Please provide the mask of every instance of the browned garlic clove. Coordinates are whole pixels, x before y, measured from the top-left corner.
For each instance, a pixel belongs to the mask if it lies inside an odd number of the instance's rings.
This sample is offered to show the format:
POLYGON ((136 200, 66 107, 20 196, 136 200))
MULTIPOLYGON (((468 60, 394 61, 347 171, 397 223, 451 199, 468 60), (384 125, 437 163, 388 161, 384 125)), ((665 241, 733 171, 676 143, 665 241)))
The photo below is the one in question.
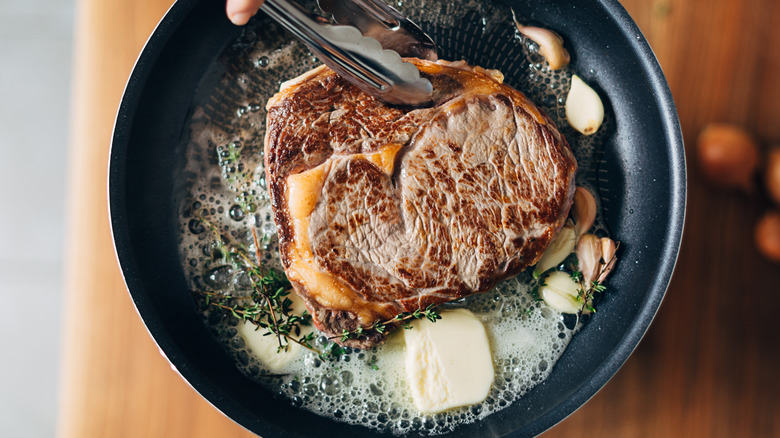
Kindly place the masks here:
POLYGON ((616 255, 617 247, 614 241, 609 238, 605 237, 600 239, 602 255, 601 258, 601 271, 597 279, 598 283, 603 283, 606 278, 613 268, 616 262, 616 255))
POLYGON ((604 118, 604 109, 602 101, 596 92, 576 75, 572 75, 571 86, 565 104, 565 111, 567 120, 572 127, 579 132, 585 135, 592 135, 598 130, 602 123, 604 118))
POLYGON ((595 199, 589 190, 582 187, 577 187, 574 196, 572 214, 574 220, 576 235, 581 235, 589 230, 595 221, 597 207, 595 199))
POLYGON ((538 44, 539 48, 539 53, 544 56, 552 70, 558 70, 568 65, 570 58, 568 51, 563 46, 563 38, 555 32, 544 28, 521 25, 514 17, 514 11, 512 11, 514 22, 518 31, 538 44))
POLYGON ((584 284, 588 287, 599 276, 602 254, 602 244, 599 238, 593 234, 585 234, 580 237, 577 247, 576 252, 579 264, 580 271, 582 272, 584 284))

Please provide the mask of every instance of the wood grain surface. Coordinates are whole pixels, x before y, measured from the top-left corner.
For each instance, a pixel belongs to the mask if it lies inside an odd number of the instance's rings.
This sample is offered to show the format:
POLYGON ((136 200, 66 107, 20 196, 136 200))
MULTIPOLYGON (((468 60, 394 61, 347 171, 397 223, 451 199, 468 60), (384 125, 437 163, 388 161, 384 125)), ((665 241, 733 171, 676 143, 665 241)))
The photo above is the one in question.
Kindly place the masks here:
MULTIPOLYGON (((693 153, 696 135, 708 122, 735 122, 752 131, 763 145, 780 142, 780 4, 777 0, 626 0, 622 2, 649 40, 668 79, 679 112, 688 154, 689 192, 685 234, 676 272, 660 312, 643 341, 619 373, 586 405, 544 435, 548 437, 566 436, 675 437, 691 436, 756 437, 780 436, 780 349, 778 324, 774 321, 780 288, 780 267, 762 259, 752 245, 753 223, 770 205, 758 190, 751 196, 714 189, 702 181, 693 153)), ((103 1, 79 0, 76 26, 69 181, 65 317, 58 434, 62 437, 244 437, 253 436, 211 407, 176 374, 158 352, 131 303, 114 256, 107 213, 106 170, 113 118, 135 58, 172 0, 103 1)))

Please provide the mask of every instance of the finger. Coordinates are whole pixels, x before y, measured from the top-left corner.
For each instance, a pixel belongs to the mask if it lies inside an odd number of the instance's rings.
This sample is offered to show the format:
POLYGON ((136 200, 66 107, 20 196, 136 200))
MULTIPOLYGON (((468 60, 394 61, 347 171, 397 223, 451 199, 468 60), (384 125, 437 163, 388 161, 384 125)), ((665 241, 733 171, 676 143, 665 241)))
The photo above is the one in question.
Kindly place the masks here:
POLYGON ((231 22, 237 25, 244 25, 248 22, 250 18, 256 14, 263 2, 263 0, 227 0, 226 7, 226 13, 231 22))

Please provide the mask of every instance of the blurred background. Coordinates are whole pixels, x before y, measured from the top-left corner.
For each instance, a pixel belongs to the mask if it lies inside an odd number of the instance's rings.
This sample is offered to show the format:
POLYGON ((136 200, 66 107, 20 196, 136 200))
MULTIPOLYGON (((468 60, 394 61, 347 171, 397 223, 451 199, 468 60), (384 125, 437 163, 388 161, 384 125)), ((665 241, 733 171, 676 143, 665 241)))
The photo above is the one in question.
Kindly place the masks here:
POLYGON ((0 254, 0 298, 6 310, 0 320, 0 418, 1 435, 11 437, 49 437, 55 435, 60 356, 63 292, 63 252, 69 110, 74 10, 74 0, 0 0, 0 185, 3 189, 0 223, 2 250, 0 254))
MULTIPOLYGON (((201 436, 249 436, 246 432, 219 414, 179 378, 160 355, 134 311, 113 258, 105 206, 106 159, 114 116, 123 88, 138 52, 172 0, 115 1, 75 0, 0 0, 0 180, 4 189, 0 220, 3 248, 0 258, 0 296, 7 307, 0 321, 0 428, 0 435, 12 437, 201 436)), ((777 208, 763 186, 766 153, 780 142, 780 1, 773 0, 621 0, 653 48, 666 75, 679 112, 688 156, 689 195, 685 235, 675 276, 654 324, 632 357, 603 390, 578 411, 545 436, 780 436, 780 379, 776 378, 780 360, 779 328, 775 322, 777 297, 780 290, 780 266, 761 256, 754 245, 754 226, 766 212, 777 208), (743 128, 754 140, 759 156, 751 193, 713 186, 701 171, 697 156, 697 136, 710 122, 728 122, 743 128)))

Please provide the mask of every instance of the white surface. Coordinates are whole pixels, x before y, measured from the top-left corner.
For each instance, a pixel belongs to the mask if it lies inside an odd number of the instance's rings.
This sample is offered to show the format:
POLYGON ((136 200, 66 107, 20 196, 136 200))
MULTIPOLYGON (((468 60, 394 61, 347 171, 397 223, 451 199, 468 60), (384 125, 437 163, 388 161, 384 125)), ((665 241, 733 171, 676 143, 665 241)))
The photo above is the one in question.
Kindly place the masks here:
POLYGON ((64 195, 66 178, 68 113, 74 0, 0 0, 0 136, 0 186, 4 187, 0 212, 1 247, 0 254, 0 296, 5 308, 0 324, 0 435, 10 437, 55 437, 61 320, 64 195))

